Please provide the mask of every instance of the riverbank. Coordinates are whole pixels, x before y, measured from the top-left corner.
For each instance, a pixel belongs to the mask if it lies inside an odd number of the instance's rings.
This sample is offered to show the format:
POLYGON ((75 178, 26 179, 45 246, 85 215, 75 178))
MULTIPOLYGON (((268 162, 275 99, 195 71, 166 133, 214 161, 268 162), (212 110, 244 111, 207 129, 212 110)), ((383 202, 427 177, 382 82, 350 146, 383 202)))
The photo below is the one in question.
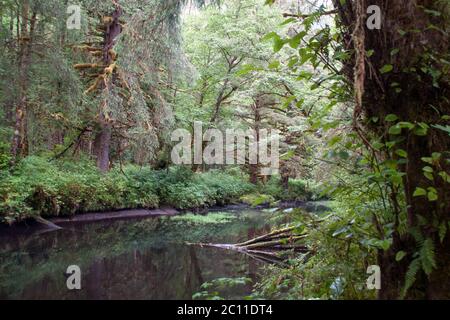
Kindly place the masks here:
POLYGON ((178 210, 191 210, 195 212, 201 212, 215 206, 221 207, 225 205, 245 202, 253 207, 266 206, 288 200, 302 201, 317 197, 318 192, 311 190, 303 180, 290 180, 289 190, 283 190, 276 176, 264 185, 249 184, 247 175, 236 168, 223 171, 214 170, 203 173, 193 173, 189 167, 174 167, 163 170, 154 170, 148 167, 129 165, 113 168, 108 174, 101 174, 92 163, 86 160, 76 163, 64 161, 51 161, 43 157, 28 157, 21 162, 13 172, 1 172, 0 188, 0 223, 11 225, 39 217, 68 219, 77 215, 95 212, 99 213, 123 210, 133 210, 137 209, 152 210, 168 207, 178 210))
POLYGON ((239 200, 239 197, 254 190, 255 186, 249 184, 240 172, 236 174, 225 172, 214 171, 198 174, 185 167, 172 168, 165 170, 153 170, 148 167, 140 167, 133 165, 128 165, 114 168, 106 174, 100 173, 90 161, 81 161, 77 163, 62 161, 50 162, 47 158, 37 157, 28 157, 21 162, 13 172, 1 172, 0 183, 0 221, 7 224, 11 224, 37 217, 67 217, 90 212, 103 212, 127 209, 157 209, 165 206, 180 209, 199 208, 232 203, 239 200))
POLYGON ((128 209, 106 212, 95 212, 80 214, 68 217, 56 217, 45 219, 39 217, 31 218, 10 225, 4 224, 0 224, 0 234, 5 236, 22 235, 41 234, 59 230, 68 226, 76 224, 82 224, 97 223, 120 220, 137 220, 165 216, 174 216, 191 212, 198 214, 205 215, 211 213, 228 211, 233 212, 249 210, 259 210, 274 209, 270 211, 280 211, 289 210, 293 208, 301 208, 307 211, 314 212, 323 212, 329 210, 329 201, 282 201, 275 204, 266 204, 254 206, 244 203, 240 203, 190 210, 179 210, 169 207, 163 207, 156 209, 128 209))

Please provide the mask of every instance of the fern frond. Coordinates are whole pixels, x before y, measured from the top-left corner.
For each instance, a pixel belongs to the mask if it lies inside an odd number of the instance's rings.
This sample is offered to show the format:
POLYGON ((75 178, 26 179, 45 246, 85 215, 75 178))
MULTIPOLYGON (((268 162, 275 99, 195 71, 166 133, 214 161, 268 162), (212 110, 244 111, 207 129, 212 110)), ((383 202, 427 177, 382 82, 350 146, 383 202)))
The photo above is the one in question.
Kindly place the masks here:
POLYGON ((402 289, 401 299, 404 299, 405 296, 408 291, 416 281, 416 277, 418 272, 420 269, 421 265, 421 261, 420 257, 415 259, 411 262, 411 263, 408 268, 408 270, 405 276, 405 284, 403 290, 402 289))
POLYGON ((413 237, 418 244, 422 244, 424 242, 424 238, 419 228, 415 227, 409 229, 409 232, 413 237))
POLYGON ((435 250, 433 241, 431 238, 427 238, 423 243, 423 244, 420 250, 420 258, 422 266, 422 268, 427 275, 430 275, 432 271, 436 268, 435 254, 435 250))

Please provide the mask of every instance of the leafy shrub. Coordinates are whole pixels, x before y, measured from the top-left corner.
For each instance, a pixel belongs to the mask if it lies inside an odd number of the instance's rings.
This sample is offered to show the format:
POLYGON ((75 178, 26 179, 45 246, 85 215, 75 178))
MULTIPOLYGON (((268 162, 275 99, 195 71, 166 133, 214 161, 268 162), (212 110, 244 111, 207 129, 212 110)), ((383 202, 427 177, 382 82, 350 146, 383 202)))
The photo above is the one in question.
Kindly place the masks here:
POLYGON ((0 141, 0 170, 6 170, 8 167, 11 159, 10 155, 9 144, 4 143, 0 141))
POLYGON ((273 196, 276 200, 286 200, 284 201, 293 200, 304 201, 324 199, 326 196, 322 194, 323 191, 320 185, 313 181, 308 181, 300 179, 290 179, 288 185, 288 190, 284 190, 281 185, 281 181, 280 176, 272 176, 266 184, 260 187, 261 193, 273 196))
POLYGON ((218 171, 211 171, 198 176, 199 183, 205 185, 210 192, 210 196, 212 196, 215 203, 220 204, 224 204, 238 200, 241 195, 254 190, 255 186, 249 183, 244 181, 241 177, 228 175, 228 174, 218 171))
POLYGON ((194 173, 189 169, 182 167, 172 168, 168 171, 157 173, 159 183, 158 192, 161 198, 161 202, 174 206, 181 209, 204 207, 220 204, 222 205, 228 203, 238 200, 241 195, 252 190, 255 187, 236 176, 232 176, 219 171, 212 171, 200 174, 194 173))
POLYGON ((261 194, 257 193, 255 194, 249 194, 241 197, 240 200, 245 203, 254 207, 261 205, 269 205, 274 203, 275 202, 275 198, 271 195, 261 194))
POLYGON ((0 185, 0 197, 2 201, 0 205, 0 214, 6 222, 25 219, 31 216, 67 216, 82 212, 112 210, 128 208, 154 208, 158 206, 159 202, 153 177, 148 170, 141 175, 138 168, 130 166, 124 170, 124 174, 115 169, 106 175, 102 175, 93 164, 87 161, 81 161, 76 163, 64 162, 51 162, 44 158, 34 156, 23 159, 12 174, 4 176, 0 185), (150 174, 152 179, 145 180, 150 174))
POLYGON ((77 162, 61 161, 51 161, 43 157, 32 156, 24 159, 20 162, 13 173, 2 172, 2 179, 0 185, 0 217, 5 222, 19 221, 34 216, 69 216, 78 213, 97 211, 115 210, 129 208, 156 208, 162 203, 181 209, 196 208, 228 203, 239 199, 241 195, 251 191, 255 187, 245 182, 238 175, 234 176, 224 173, 215 171, 202 174, 194 174, 189 168, 177 167, 162 171, 156 171, 149 168, 142 168, 132 165, 128 165, 122 168, 115 168, 107 174, 101 174, 89 160, 81 160, 77 162))
MULTIPOLYGON (((222 297, 223 295, 227 296, 229 295, 228 290, 238 287, 243 287, 247 286, 252 283, 252 279, 244 277, 240 277, 238 278, 220 278, 212 280, 213 281, 203 283, 201 286, 202 291, 193 294, 192 299, 195 300, 226 300, 222 297)), ((250 297, 244 297, 248 299, 250 297)))

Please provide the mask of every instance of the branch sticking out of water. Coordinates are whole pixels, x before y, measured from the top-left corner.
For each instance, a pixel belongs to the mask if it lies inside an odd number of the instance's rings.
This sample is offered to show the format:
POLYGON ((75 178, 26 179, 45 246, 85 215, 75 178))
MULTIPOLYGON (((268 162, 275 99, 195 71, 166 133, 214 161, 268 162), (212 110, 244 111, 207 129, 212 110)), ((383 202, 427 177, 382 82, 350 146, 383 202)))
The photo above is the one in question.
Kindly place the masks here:
POLYGON ((248 255, 257 260, 268 263, 284 264, 283 257, 287 251, 305 253, 310 251, 305 245, 297 243, 298 241, 307 237, 307 235, 297 235, 293 234, 295 227, 291 227, 274 231, 265 235, 260 236, 242 243, 234 244, 195 243, 186 243, 189 245, 195 245, 203 247, 212 247, 240 252, 248 255))

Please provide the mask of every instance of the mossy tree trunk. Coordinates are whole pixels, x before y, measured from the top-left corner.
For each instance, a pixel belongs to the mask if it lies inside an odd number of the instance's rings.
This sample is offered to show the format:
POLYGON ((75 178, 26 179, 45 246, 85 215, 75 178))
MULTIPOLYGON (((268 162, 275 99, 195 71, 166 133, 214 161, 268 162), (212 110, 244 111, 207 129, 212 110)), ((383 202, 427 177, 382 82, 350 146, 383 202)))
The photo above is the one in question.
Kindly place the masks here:
MULTIPOLYGON (((110 165, 110 152, 112 132, 112 124, 105 115, 104 107, 102 105, 99 115, 98 123, 100 128, 96 135, 94 145, 94 151, 97 161, 98 168, 103 172, 108 172, 110 165)), ((110 20, 105 24, 106 30, 104 36, 103 59, 102 61, 105 66, 110 66, 114 63, 115 57, 113 51, 116 39, 120 34, 122 30, 119 19, 122 15, 122 9, 118 6, 113 13, 110 20)), ((110 76, 114 77, 114 73, 110 76)))
MULTIPOLYGON (((450 184, 438 174, 444 172, 450 173, 449 153, 450 147, 450 135, 432 125, 448 125, 445 116, 450 114, 448 62, 449 44, 448 34, 449 20, 448 3, 429 0, 361 0, 344 2, 336 0, 335 5, 343 31, 342 39, 353 54, 351 59, 344 65, 343 72, 351 81, 355 81, 355 91, 361 95, 360 103, 357 102, 355 114, 355 129, 368 137, 376 135, 384 142, 397 140, 396 148, 406 151, 404 163, 399 165, 397 170, 405 173, 403 181, 407 210, 405 214, 395 204, 399 197, 393 191, 391 195, 393 205, 395 227, 392 247, 386 252, 380 252, 378 258, 382 273, 382 288, 379 293, 380 299, 396 299, 400 297, 408 270, 424 242, 429 238, 434 247, 435 266, 427 275, 422 266, 415 276, 416 280, 404 298, 450 299, 450 232, 442 233, 442 228, 449 228, 450 214, 450 184), (381 30, 369 30, 366 25, 366 10, 369 5, 376 5, 381 8, 382 20, 381 30), (413 124, 417 129, 412 130, 402 129, 401 133, 389 132, 394 123, 386 120, 386 115, 395 114, 400 121, 413 124), (437 190, 435 196, 413 196, 417 188, 437 190), (408 232, 400 234, 398 223, 401 218, 406 219, 408 232), (433 153, 442 155, 430 165, 423 160, 430 157, 433 153), (396 262, 396 254, 403 250, 407 255, 400 262, 396 262), (435 169, 427 177, 424 173, 424 166, 431 166, 435 169), (362 121, 377 117, 378 122, 362 121), (423 240, 417 241, 417 232, 423 240), (424 124, 428 125, 427 129, 421 128, 424 124), (365 53, 374 52, 370 57, 365 53)), ((388 155, 398 161, 403 158, 390 151, 388 155)))

